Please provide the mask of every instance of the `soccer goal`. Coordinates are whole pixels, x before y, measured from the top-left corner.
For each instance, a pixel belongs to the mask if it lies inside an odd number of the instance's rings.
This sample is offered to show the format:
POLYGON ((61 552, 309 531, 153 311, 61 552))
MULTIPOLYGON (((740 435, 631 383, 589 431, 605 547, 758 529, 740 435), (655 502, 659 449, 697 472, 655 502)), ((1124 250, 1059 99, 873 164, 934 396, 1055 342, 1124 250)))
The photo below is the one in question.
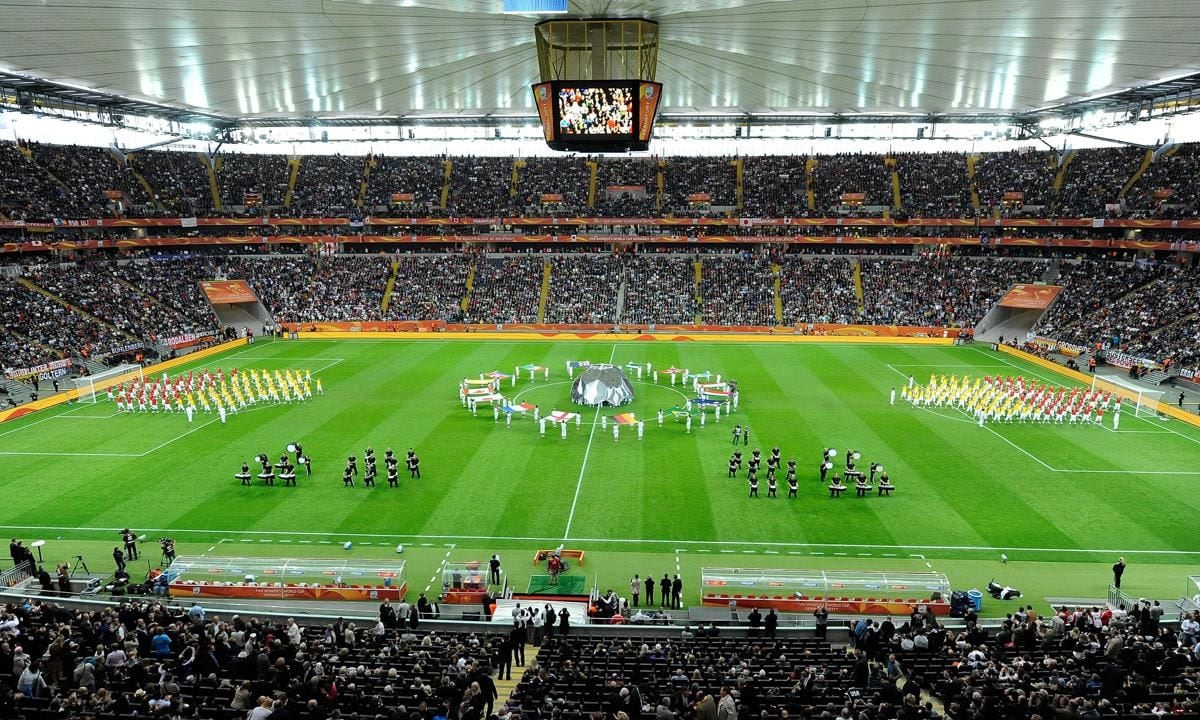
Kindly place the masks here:
POLYGON ((1145 388, 1126 382, 1114 377, 1103 378, 1098 375, 1093 375, 1092 384, 1092 389, 1110 392, 1135 405, 1135 417, 1164 417, 1160 410, 1160 406, 1164 391, 1145 388))
POLYGON ((131 364, 123 364, 116 367, 83 377, 73 378, 77 394, 78 402, 96 404, 99 396, 103 395, 108 389, 124 382, 143 378, 141 365, 131 364))

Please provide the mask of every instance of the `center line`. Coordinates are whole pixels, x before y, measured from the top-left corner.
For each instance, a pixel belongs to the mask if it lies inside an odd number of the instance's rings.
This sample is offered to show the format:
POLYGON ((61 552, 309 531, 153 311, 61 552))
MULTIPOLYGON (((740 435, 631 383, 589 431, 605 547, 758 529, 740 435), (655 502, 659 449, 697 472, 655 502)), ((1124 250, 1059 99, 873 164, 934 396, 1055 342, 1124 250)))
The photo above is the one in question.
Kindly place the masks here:
MULTIPOLYGON (((578 501, 594 435, 603 407, 602 403, 597 409, 591 428, 581 467, 579 474, 569 515, 563 537, 564 542, 569 538, 570 532, 578 501)), ((614 342, 608 363, 611 365, 615 356, 615 350, 617 345, 614 342)))

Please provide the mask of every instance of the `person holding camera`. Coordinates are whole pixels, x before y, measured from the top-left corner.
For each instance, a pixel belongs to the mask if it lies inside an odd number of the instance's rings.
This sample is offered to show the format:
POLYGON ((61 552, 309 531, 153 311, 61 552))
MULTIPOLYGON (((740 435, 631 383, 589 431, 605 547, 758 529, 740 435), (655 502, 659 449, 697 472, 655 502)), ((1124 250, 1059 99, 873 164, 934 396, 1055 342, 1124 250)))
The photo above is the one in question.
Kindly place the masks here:
POLYGON ((127 560, 134 560, 138 559, 139 555, 137 547, 137 536, 129 528, 125 528, 121 532, 122 539, 124 543, 125 552, 127 560))

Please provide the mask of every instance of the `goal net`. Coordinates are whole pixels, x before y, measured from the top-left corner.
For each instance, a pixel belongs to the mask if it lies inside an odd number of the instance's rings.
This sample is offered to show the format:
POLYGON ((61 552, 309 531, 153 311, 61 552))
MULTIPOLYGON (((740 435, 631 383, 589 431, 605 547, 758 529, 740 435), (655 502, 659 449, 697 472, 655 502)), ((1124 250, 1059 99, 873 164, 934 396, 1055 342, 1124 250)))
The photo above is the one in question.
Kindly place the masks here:
POLYGON ((134 364, 124 364, 91 375, 72 379, 75 386, 78 401, 84 403, 96 403, 99 396, 103 396, 109 388, 119 385, 124 382, 143 378, 141 366, 134 364))
POLYGON ((1118 378, 1112 377, 1103 378, 1098 375, 1093 375, 1092 388, 1113 393, 1124 400, 1134 405, 1135 417, 1163 417, 1160 407, 1164 391, 1140 387, 1131 383, 1125 382, 1118 378))

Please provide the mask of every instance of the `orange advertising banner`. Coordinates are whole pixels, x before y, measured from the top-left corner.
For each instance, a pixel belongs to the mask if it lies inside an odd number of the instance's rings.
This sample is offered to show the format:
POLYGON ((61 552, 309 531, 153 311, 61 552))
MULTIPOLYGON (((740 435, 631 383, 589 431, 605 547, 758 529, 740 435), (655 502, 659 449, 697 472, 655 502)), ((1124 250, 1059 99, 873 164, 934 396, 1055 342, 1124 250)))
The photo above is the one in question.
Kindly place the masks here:
POLYGON ((559 193, 541 193, 541 202, 545 204, 552 203, 559 203, 563 202, 563 194, 559 193))
POLYGON ((998 303, 1002 307, 1025 309, 1045 309, 1050 305, 1062 290, 1062 286, 1050 285, 1014 284, 998 303))
POLYGON ((704 594, 702 601, 703 606, 728 607, 732 601, 740 608, 773 608, 782 612, 797 613, 810 613, 823 606, 831 613, 844 614, 889 615, 906 615, 911 613, 919 606, 924 605, 936 616, 949 616, 950 606, 946 600, 912 599, 902 600, 863 598, 809 598, 752 596, 704 594))
POLYGON ((866 198, 866 194, 861 192, 844 192, 841 197, 843 203, 860 203, 864 202, 866 198))
POLYGON ((1003 193, 1003 201, 1008 202, 1016 202, 1024 200, 1025 194, 1023 191, 1007 191, 1003 193))
POLYGON ((610 185, 605 189, 610 193, 642 193, 646 192, 647 188, 645 185, 610 185))
POLYGON ((110 189, 104 191, 104 197, 109 200, 120 200, 124 198, 124 194, 123 191, 110 189))
POLYGON ((1171 198, 1175 191, 1171 188, 1158 188, 1153 191, 1153 197, 1157 200, 1165 200, 1171 198))
POLYGON ((414 201, 414 193, 400 192, 391 193, 391 203, 408 203, 414 201))
POLYGON ((711 201, 711 194, 706 192, 698 192, 688 194, 688 203, 705 203, 711 201))
POLYGON ((652 131, 661 93, 661 85, 656 83, 642 82, 639 89, 639 116, 638 139, 642 141, 648 141, 652 131))
POLYGON ((556 129, 553 119, 553 104, 554 100, 551 83, 542 83, 533 86, 534 97, 544 134, 544 139, 548 142, 553 141, 556 129))
POLYGON ((398 587, 356 585, 349 586, 277 585, 213 584, 188 582, 179 582, 169 585, 170 596, 179 597, 307 600, 336 601, 379 601, 384 599, 401 600, 406 592, 406 582, 398 587))
POLYGON ((202 281, 200 285, 202 290, 212 304, 225 304, 249 302, 255 302, 259 299, 245 280, 221 280, 219 281, 202 281))

